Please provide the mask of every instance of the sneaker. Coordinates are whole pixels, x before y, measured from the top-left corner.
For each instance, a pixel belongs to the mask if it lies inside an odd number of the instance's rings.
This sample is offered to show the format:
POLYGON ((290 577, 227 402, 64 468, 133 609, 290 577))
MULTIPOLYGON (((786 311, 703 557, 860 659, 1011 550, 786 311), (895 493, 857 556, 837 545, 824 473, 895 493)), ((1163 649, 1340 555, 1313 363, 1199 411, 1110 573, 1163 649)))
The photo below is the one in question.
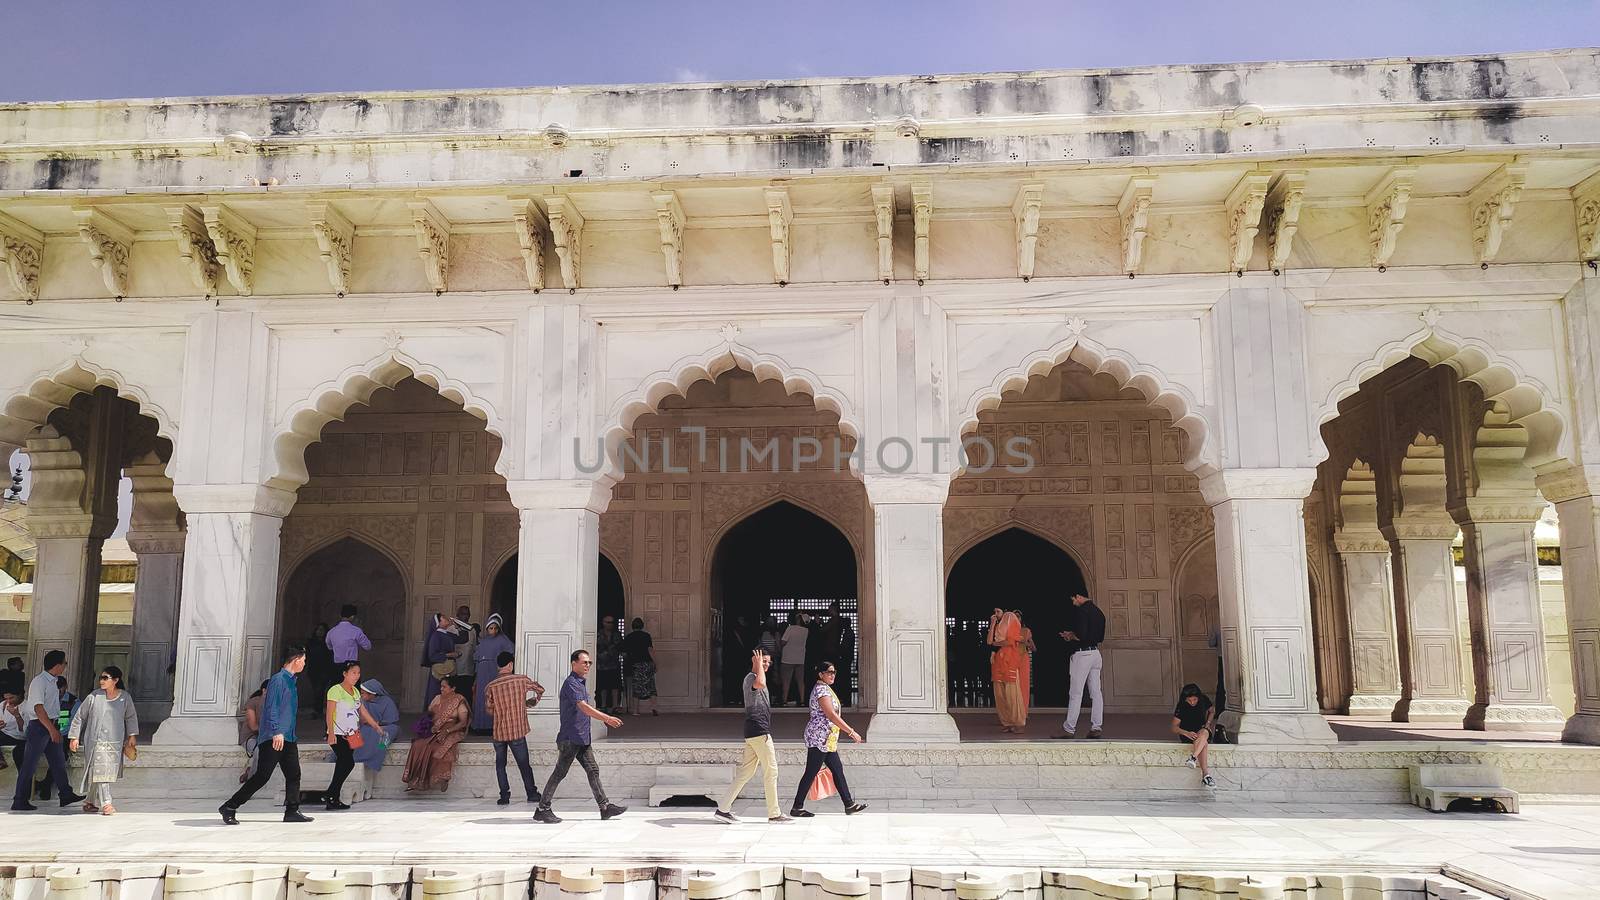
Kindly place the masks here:
POLYGON ((779 816, 769 817, 768 822, 774 824, 789 823, 795 821, 792 817, 780 814, 779 816))
POLYGON ((846 815, 853 815, 863 811, 868 808, 866 803, 858 801, 846 807, 845 810, 846 815))
POLYGON ((621 806, 613 803, 609 803, 600 811, 602 820, 608 820, 619 816, 627 811, 627 807, 621 806))
POLYGON ((714 818, 722 822, 729 824, 735 824, 740 820, 730 811, 724 811, 719 809, 714 812, 714 818))
POLYGON ((325 803, 325 809, 328 811, 341 811, 351 809, 350 804, 337 800, 330 800, 325 803))
POLYGON ((1208 774, 1203 776, 1202 781, 1203 785, 1209 788, 1213 788, 1217 787, 1217 783, 1212 775, 1208 774))
POLYGON ((546 807, 541 807, 534 813, 534 821, 545 824, 558 824, 563 821, 555 815, 552 810, 546 807))
POLYGON ((496 804, 500 806, 505 806, 509 805, 510 801, 509 795, 503 795, 497 798, 496 804))
POLYGON ((1198 761, 1196 756, 1191 755, 1185 760, 1185 765, 1189 768, 1193 769, 1197 767, 1198 761))
POLYGON ((794 818, 809 818, 814 817, 814 813, 801 808, 792 808, 789 815, 794 818))
POLYGON ((224 825, 235 825, 239 824, 235 814, 236 810, 225 805, 218 808, 220 814, 224 825))
POLYGON ((314 821, 313 818, 305 815, 298 808, 285 811, 283 822, 288 823, 309 823, 314 821))
POLYGON ((1098 739, 1102 737, 1102 731, 1098 728, 1092 728, 1087 736, 1092 739, 1098 739))

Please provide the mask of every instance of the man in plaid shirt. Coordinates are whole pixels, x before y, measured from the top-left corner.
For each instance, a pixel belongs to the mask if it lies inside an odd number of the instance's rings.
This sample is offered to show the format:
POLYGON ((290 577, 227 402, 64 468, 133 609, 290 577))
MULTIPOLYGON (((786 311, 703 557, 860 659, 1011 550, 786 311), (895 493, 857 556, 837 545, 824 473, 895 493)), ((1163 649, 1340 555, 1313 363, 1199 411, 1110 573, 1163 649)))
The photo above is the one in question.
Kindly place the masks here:
POLYGON ((534 694, 533 703, 537 703, 546 690, 541 685, 525 675, 513 673, 514 655, 508 650, 497 655, 498 676, 485 687, 485 702, 492 717, 496 772, 499 786, 498 805, 509 805, 510 789, 506 768, 508 748, 518 766, 528 802, 537 803, 541 798, 532 774, 526 741, 529 728, 527 717, 528 694, 534 694))

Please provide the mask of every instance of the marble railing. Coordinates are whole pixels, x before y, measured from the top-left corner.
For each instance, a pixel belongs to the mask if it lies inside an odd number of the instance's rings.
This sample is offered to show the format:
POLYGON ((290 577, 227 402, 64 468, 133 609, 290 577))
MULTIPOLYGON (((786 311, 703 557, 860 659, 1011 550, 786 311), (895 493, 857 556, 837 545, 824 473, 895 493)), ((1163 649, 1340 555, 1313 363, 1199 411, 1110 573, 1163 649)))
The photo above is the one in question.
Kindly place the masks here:
POLYGON ((277 865, 176 865, 142 864, 99 867, 52 864, 0 865, 0 896, 12 900, 317 900, 665 900, 1220 900, 1475 900, 1488 896, 1440 874, 1275 874, 1262 875, 1040 868, 949 869, 894 866, 876 868, 751 865, 709 867, 477 866, 302 867, 277 865))

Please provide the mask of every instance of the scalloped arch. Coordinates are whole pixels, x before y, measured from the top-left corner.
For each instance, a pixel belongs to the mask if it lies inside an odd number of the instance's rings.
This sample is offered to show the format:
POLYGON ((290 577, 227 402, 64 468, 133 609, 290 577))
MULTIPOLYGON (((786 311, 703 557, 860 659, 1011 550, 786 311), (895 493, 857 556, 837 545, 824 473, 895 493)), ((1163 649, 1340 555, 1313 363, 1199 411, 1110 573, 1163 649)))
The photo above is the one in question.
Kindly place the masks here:
POLYGON ((755 502, 731 516, 717 528, 705 543, 704 558, 705 571, 709 572, 724 538, 735 528, 752 517, 781 503, 786 503, 814 516, 836 530, 850 547, 856 565, 858 583, 866 566, 863 561, 863 549, 849 531, 829 513, 798 497, 780 491, 755 502))
POLYGON ((1486 399, 1505 411, 1511 423, 1527 428, 1529 439, 1524 462, 1533 469, 1568 456, 1569 431, 1566 415, 1551 399, 1551 392, 1538 380, 1525 374, 1515 362, 1502 357, 1485 343, 1435 328, 1423 328, 1401 339, 1384 345, 1369 359, 1356 366, 1346 378, 1333 387, 1316 412, 1318 428, 1338 415, 1338 403, 1358 391, 1362 383, 1412 355, 1433 366, 1448 365, 1461 380, 1472 382, 1481 388, 1486 399))
POLYGON ((1122 388, 1132 387, 1140 392, 1150 404, 1168 413, 1174 425, 1188 436, 1188 455, 1182 462, 1192 472, 1203 475, 1216 466, 1215 451, 1209 438, 1208 423, 1189 391, 1169 378, 1158 368, 1139 362, 1129 354, 1080 336, 1066 339, 1047 349, 1031 354, 1018 366, 1001 372, 990 385, 974 393, 959 414, 954 439, 959 441, 977 427, 980 413, 999 407, 1005 393, 1023 389, 1031 377, 1044 375, 1069 360, 1082 364, 1094 374, 1110 374, 1122 388))
POLYGON ((732 369, 744 369, 763 381, 778 381, 789 395, 805 393, 811 396, 817 409, 837 415, 841 433, 860 441, 861 426, 850 400, 845 394, 827 386, 819 376, 809 370, 791 365, 776 356, 759 353, 738 343, 728 343, 699 356, 683 357, 671 367, 643 377, 638 388, 614 402, 602 435, 606 453, 605 466, 600 476, 603 483, 613 484, 621 479, 620 447, 632 434, 634 425, 640 416, 658 411, 662 402, 669 398, 686 396, 690 387, 701 381, 712 381, 732 369))
POLYGON ((376 536, 355 528, 347 527, 310 543, 298 553, 294 559, 281 561, 279 577, 279 604, 283 602, 283 592, 294 575, 307 563, 324 551, 343 541, 348 540, 368 548, 386 559, 396 569, 409 594, 411 577, 404 562, 376 536))
POLYGON ((423 363, 399 350, 391 350, 349 369, 312 389, 306 399, 292 406, 274 426, 273 452, 270 458, 275 468, 266 479, 267 485, 292 492, 308 480, 304 456, 305 448, 319 440, 323 428, 329 422, 343 419, 351 406, 367 403, 376 391, 383 388, 392 388, 407 377, 413 377, 486 422, 487 430, 501 439, 502 450, 494 468, 504 477, 513 455, 506 446, 505 428, 499 415, 490 404, 474 396, 465 384, 448 378, 440 369, 423 363))
POLYGON ((152 400, 146 391, 113 369, 90 362, 79 356, 54 369, 37 373, 27 391, 9 398, 0 417, 0 445, 22 446, 31 432, 45 424, 52 412, 69 404, 76 394, 89 393, 101 385, 113 388, 119 396, 138 405, 140 413, 157 421, 157 434, 176 445, 176 424, 168 411, 152 400))
POLYGON ((965 554, 987 541, 1011 530, 1018 530, 1046 542, 1069 557, 1082 575, 1087 585, 1094 585, 1092 568, 1085 560, 1085 554, 1065 539, 1042 527, 1015 518, 1011 518, 995 524, 971 537, 954 549, 946 548, 946 559, 944 567, 944 577, 947 582, 955 566, 965 554))

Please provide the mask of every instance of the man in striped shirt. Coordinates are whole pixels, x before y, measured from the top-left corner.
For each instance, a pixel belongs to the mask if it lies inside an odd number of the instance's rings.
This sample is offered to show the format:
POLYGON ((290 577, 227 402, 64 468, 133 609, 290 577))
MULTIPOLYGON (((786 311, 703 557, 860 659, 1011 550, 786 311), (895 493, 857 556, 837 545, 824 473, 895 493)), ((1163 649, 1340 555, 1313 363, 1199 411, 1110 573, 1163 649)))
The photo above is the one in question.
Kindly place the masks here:
POLYGON ((498 676, 485 687, 485 702, 492 717, 496 772, 499 788, 498 805, 508 805, 510 801, 510 787, 506 769, 508 749, 514 758, 519 769, 528 802, 537 803, 541 798, 532 774, 526 741, 529 728, 527 718, 528 694, 534 694, 534 703, 538 702, 545 690, 540 684, 525 675, 513 672, 514 655, 507 650, 497 655, 498 676))

